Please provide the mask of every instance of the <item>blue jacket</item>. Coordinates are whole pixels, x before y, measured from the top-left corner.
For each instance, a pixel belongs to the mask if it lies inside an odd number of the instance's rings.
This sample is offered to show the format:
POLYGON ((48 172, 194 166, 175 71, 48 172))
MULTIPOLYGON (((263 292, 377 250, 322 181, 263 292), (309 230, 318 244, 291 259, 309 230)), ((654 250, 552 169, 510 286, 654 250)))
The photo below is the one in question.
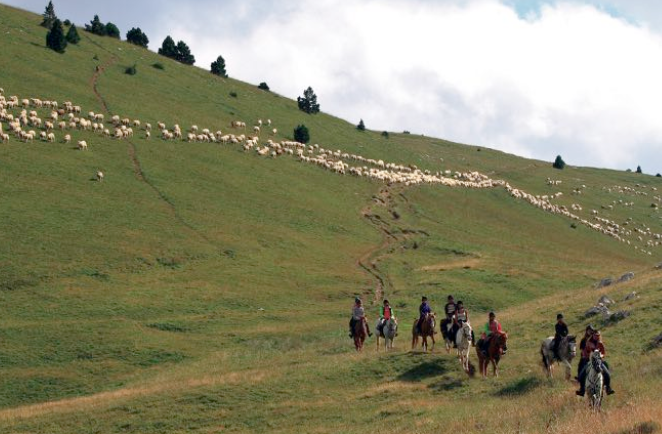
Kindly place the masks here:
POLYGON ((430 307, 428 303, 426 302, 424 302, 420 305, 419 310, 420 314, 420 318, 424 318, 426 315, 431 313, 432 312, 430 307))

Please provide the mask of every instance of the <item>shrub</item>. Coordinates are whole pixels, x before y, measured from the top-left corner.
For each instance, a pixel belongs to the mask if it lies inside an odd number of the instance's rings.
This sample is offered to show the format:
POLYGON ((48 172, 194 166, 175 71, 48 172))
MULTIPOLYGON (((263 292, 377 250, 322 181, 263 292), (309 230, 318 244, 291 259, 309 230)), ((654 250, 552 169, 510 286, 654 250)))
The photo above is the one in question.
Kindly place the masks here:
POLYGON ((236 98, 238 97, 238 95, 235 91, 231 91, 229 94, 231 97, 236 98))
POLYGON ((258 86, 258 88, 267 91, 271 90, 270 89, 266 82, 261 82, 258 86))
POLYGON ((71 26, 72 24, 72 22, 68 19, 67 19, 62 23, 66 26, 71 26))
POLYGON ((152 64, 152 67, 156 68, 154 69, 164 70, 165 68, 163 64, 159 62, 152 64))
POLYGON ((120 31, 118 27, 114 24, 110 22, 108 22, 105 26, 105 34, 110 37, 117 38, 115 39, 120 39, 120 31))
POLYGON ((308 143, 310 139, 310 136, 308 128, 304 125, 302 124, 297 126, 294 130, 294 137, 295 141, 302 143, 308 143))
POLYGON ((137 73, 137 71, 136 64, 132 64, 134 65, 128 67, 125 69, 125 73, 129 75, 136 75, 137 73))
POLYGON ((59 53, 64 53, 67 45, 67 41, 65 37, 63 29, 62 24, 60 20, 56 19, 51 29, 47 34, 46 39, 46 46, 51 49, 59 53))
POLYGON ((641 174, 642 172, 641 166, 637 166, 636 173, 641 174))
POLYGON ((657 172, 656 177, 662 177, 662 174, 658 173, 657 172))
POLYGON ((410 134, 410 131, 406 130, 405 131, 404 129, 403 134, 410 134))
POLYGON ((225 62, 223 57, 222 56, 218 56, 217 60, 211 63, 211 67, 210 71, 212 74, 227 78, 228 76, 225 67, 225 62))
POLYGON ((361 119, 359 123, 356 128, 360 131, 365 131, 366 128, 363 120, 361 119))
POLYGON ((127 42, 146 48, 148 47, 149 40, 146 34, 142 32, 141 28, 133 28, 127 32, 126 37, 127 42))
POLYGON ((560 155, 557 155, 557 156, 553 164, 553 167, 560 170, 564 169, 564 168, 566 164, 560 155))
POLYGON ((387 139, 389 138, 389 133, 387 131, 383 131, 381 134, 381 136, 387 139))
POLYGON ((104 36, 106 35, 106 27, 100 20, 98 15, 95 15, 93 19, 90 23, 85 25, 85 30, 89 32, 97 35, 104 36))
POLYGON ((66 38, 67 42, 74 44, 78 44, 80 41, 80 37, 77 31, 77 29, 75 25, 71 25, 66 35, 66 38))

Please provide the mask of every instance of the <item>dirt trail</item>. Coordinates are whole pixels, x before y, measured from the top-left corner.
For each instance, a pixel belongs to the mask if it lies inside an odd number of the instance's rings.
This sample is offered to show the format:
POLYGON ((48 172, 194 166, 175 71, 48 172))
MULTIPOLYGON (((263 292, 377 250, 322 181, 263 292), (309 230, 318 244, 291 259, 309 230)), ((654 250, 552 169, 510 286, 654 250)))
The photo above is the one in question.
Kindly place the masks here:
MULTIPOLYGON (((387 273, 379 269, 379 263, 394 253, 398 247, 405 247, 413 239, 422 235, 429 236, 426 232, 422 230, 401 228, 397 223, 401 218, 400 214, 396 209, 396 205, 402 210, 409 209, 409 203, 404 193, 405 187, 399 186, 384 185, 372 199, 361 211, 361 216, 372 226, 382 234, 383 241, 377 246, 364 253, 357 261, 357 265, 369 274, 375 280, 374 303, 381 303, 387 290, 391 292, 395 291, 395 286, 387 273)), ((414 239, 413 248, 417 248, 417 243, 414 239)))
MULTIPOLYGON (((216 243, 208 237, 202 232, 198 230, 185 220, 179 213, 172 201, 148 179, 143 170, 137 155, 137 148, 135 143, 130 139, 122 139, 128 143, 128 153, 133 165, 134 174, 137 180, 147 185, 159 198, 168 210, 169 214, 180 224, 185 227, 206 243, 216 247, 216 243)), ((111 58, 102 65, 95 68, 95 71, 90 80, 90 85, 94 94, 108 117, 112 117, 114 114, 110 109, 106 101, 98 89, 97 84, 98 80, 104 71, 119 60, 116 56, 111 54, 111 58)))

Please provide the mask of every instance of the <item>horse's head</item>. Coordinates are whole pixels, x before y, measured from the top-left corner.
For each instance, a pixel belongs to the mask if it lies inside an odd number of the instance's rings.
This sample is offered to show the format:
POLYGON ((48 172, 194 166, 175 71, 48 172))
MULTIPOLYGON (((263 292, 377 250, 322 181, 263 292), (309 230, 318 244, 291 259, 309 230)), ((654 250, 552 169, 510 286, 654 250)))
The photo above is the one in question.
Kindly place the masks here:
POLYGON ((602 356, 599 350, 596 349, 591 352, 590 359, 589 359, 591 364, 596 371, 601 372, 602 370, 602 356))
POLYGON ((576 338, 575 336, 570 335, 565 338, 567 343, 569 356, 572 357, 576 356, 577 349, 576 338))
POLYGON ((501 333, 497 335, 497 343, 499 350, 500 354, 505 354, 507 351, 507 344, 508 334, 505 332, 501 332, 501 333))
POLYGON ((462 329, 461 327, 462 332, 467 340, 471 341, 472 329, 469 323, 463 321, 462 324, 462 329))

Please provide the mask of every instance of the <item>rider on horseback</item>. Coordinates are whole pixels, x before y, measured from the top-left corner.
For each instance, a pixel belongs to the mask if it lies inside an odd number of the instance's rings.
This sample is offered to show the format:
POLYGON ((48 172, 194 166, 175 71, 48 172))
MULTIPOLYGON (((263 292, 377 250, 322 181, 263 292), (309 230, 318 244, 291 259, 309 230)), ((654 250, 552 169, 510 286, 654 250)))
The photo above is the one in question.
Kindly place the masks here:
MULTIPOLYGON (((457 347, 456 340, 457 331, 462 327, 462 323, 469 322, 469 318, 468 311, 465 309, 462 301, 458 301, 456 305, 456 309, 453 318, 453 327, 451 331, 451 336, 453 343, 453 347, 456 348, 457 347)), ((471 330, 472 345, 475 346, 475 339, 473 330, 471 330)))
MULTIPOLYGON (((582 353, 582 360, 586 359, 587 362, 584 365, 579 374, 580 390, 575 393, 580 396, 585 396, 585 382, 587 374, 587 368, 586 366, 591 354, 595 350, 599 350, 602 357, 604 360, 605 354, 605 348, 601 340, 601 335, 600 331, 595 331, 587 341, 582 353)), ((602 363, 602 372, 604 380, 604 383, 608 396, 616 392, 611 387, 611 378, 608 364, 603 360, 602 363)))
POLYGON ((578 365, 577 377, 574 378, 579 382, 579 376, 587 362, 588 362, 588 358, 584 358, 584 350, 588 341, 592 336, 595 331, 594 327, 590 324, 586 327, 584 336, 581 340, 579 345, 580 355, 580 359, 578 365))
POLYGON ((378 323, 377 328, 378 335, 382 333, 383 328, 385 324, 389 319, 394 318, 394 312, 387 299, 384 299, 383 304, 380 308, 380 318, 378 323))
POLYGON ((557 322, 555 326, 555 335, 553 341, 552 347, 553 353, 555 359, 560 360, 558 349, 561 342, 569 333, 568 327, 567 326, 563 319, 565 317, 560 312, 557 316, 557 322))
MULTIPOLYGON (((354 326, 357 321, 365 321, 365 312, 362 306, 362 302, 359 297, 355 297, 355 303, 352 310, 352 316, 349 324, 350 330, 349 337, 352 338, 354 337, 354 326)), ((366 327, 369 336, 373 336, 369 329, 368 325, 366 320, 366 327)))
POLYGON ((442 321, 440 325, 443 336, 446 337, 448 330, 449 325, 453 323, 454 315, 457 307, 453 296, 449 294, 447 303, 444 307, 445 317, 442 321))
POLYGON ((483 354, 487 354, 487 350, 489 346, 490 339, 494 333, 502 333, 501 324, 496 320, 496 316, 495 312, 491 311, 488 317, 489 319, 485 326, 484 332, 482 333, 480 341, 478 343, 479 348, 483 354))
POLYGON ((426 296, 422 296, 422 302, 419 308, 419 315, 420 313, 419 319, 416 326, 416 329, 419 334, 421 333, 421 326, 425 320, 427 316, 428 315, 432 312, 431 308, 429 305, 427 300, 428 300, 426 296))

